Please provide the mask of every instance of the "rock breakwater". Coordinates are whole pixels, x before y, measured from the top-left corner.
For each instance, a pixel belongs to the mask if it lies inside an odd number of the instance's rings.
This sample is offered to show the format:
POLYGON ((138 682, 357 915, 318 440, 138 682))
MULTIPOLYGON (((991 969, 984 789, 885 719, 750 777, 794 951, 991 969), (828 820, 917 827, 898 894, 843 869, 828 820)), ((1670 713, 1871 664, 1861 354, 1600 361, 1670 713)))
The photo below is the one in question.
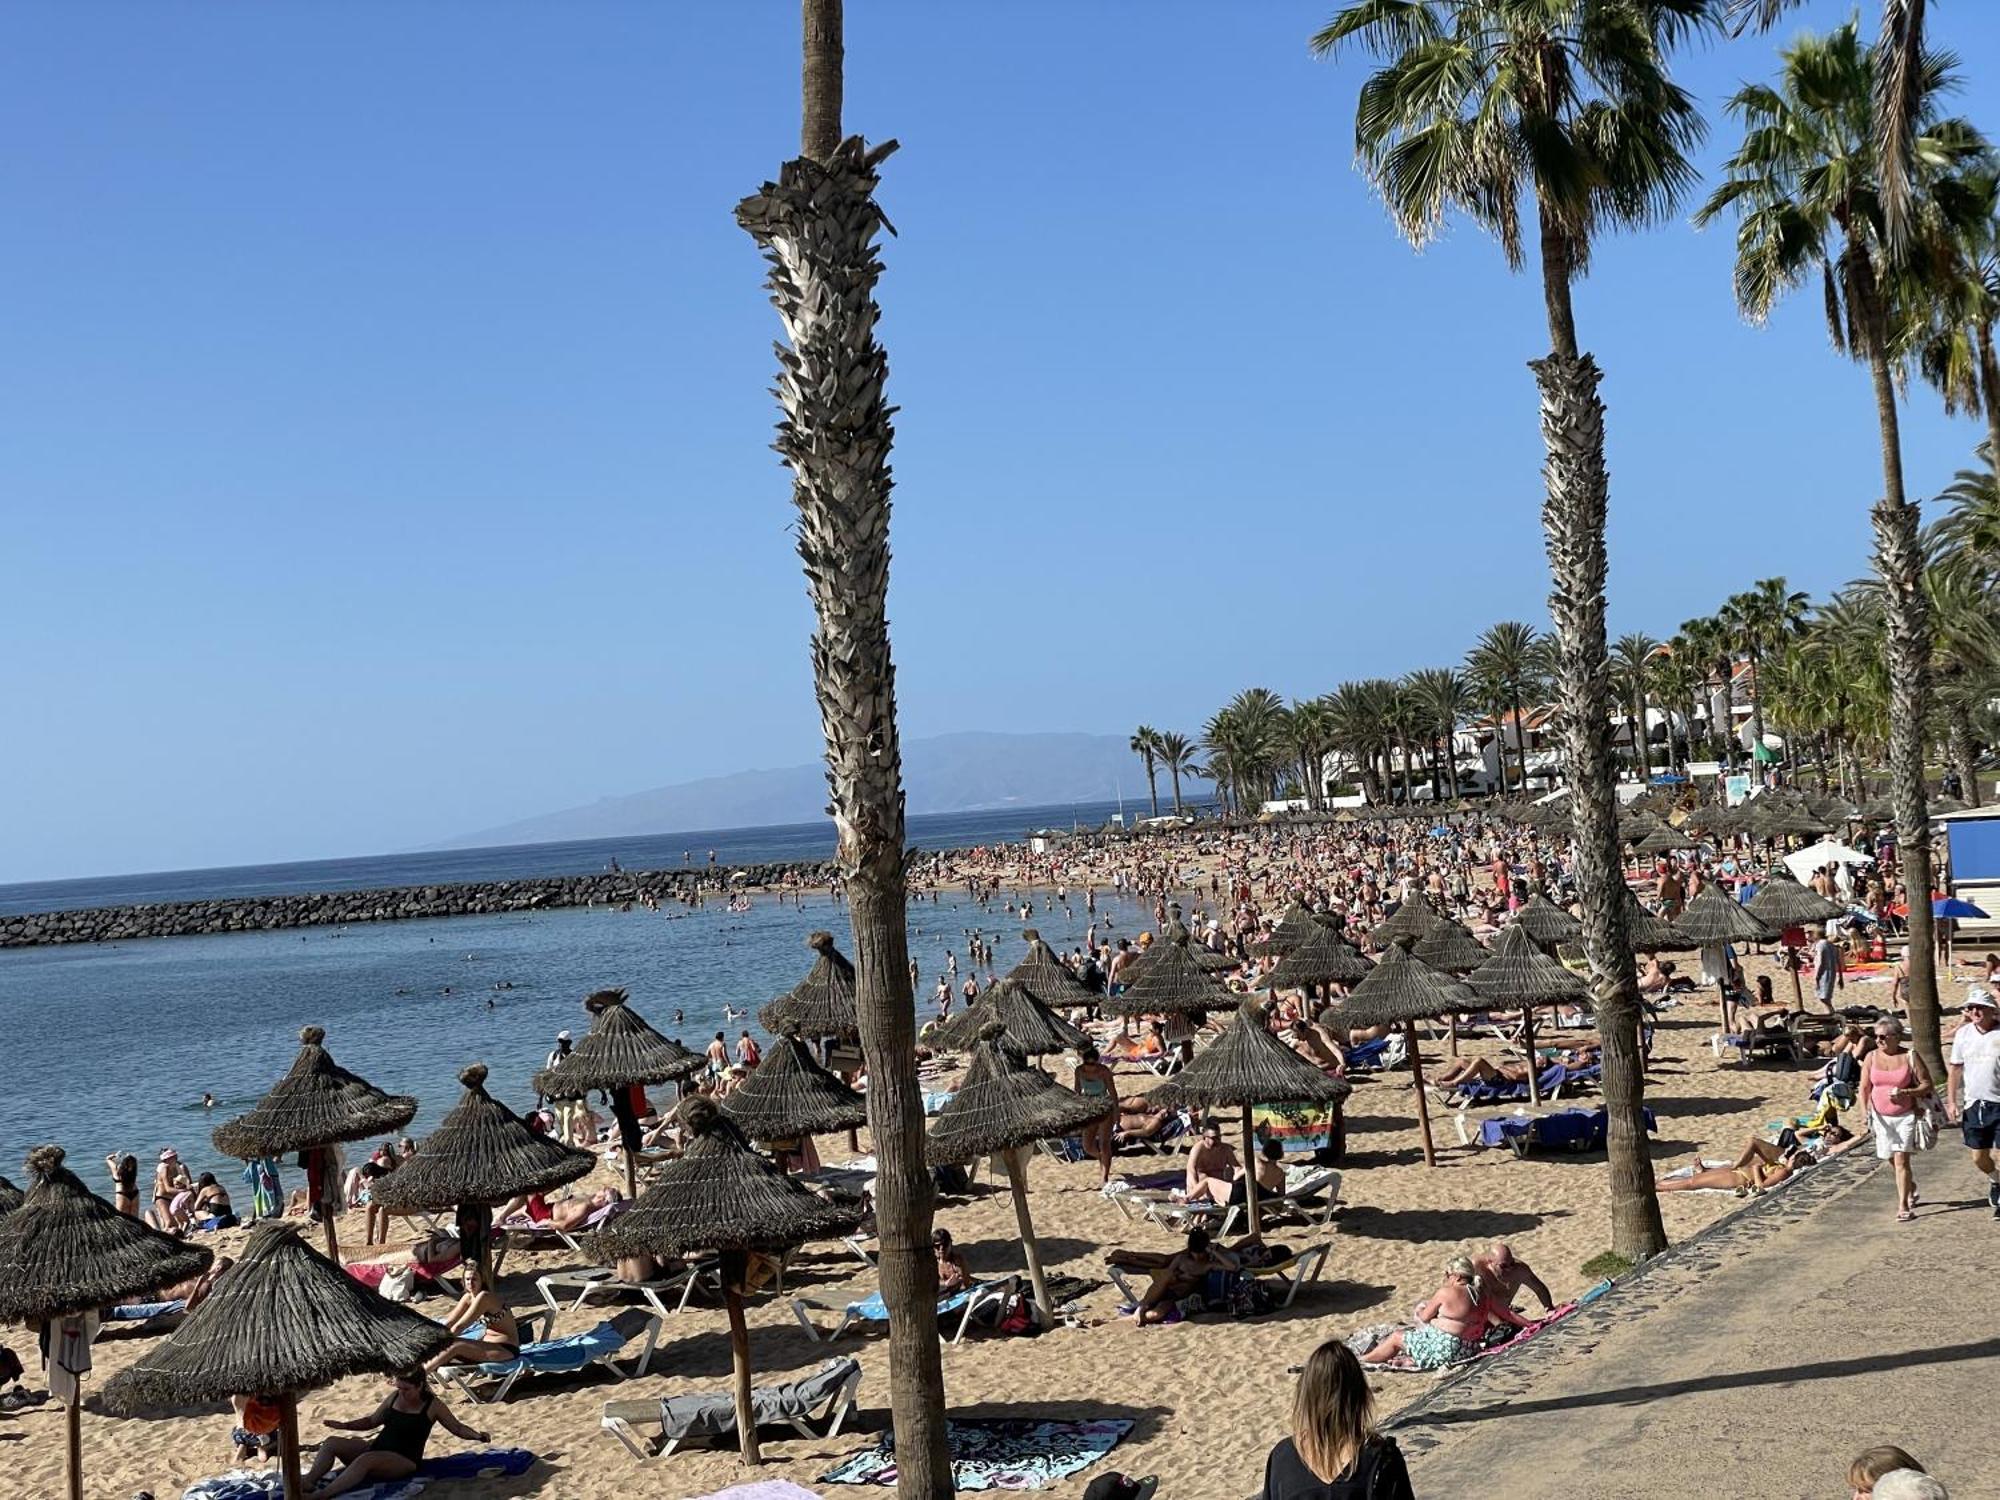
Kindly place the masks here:
POLYGON ((349 891, 316 892, 69 910, 0 917, 0 948, 97 942, 541 910, 572 907, 726 899, 729 890, 780 887, 824 888, 837 874, 831 862, 806 864, 764 864, 724 869, 637 871, 349 891))

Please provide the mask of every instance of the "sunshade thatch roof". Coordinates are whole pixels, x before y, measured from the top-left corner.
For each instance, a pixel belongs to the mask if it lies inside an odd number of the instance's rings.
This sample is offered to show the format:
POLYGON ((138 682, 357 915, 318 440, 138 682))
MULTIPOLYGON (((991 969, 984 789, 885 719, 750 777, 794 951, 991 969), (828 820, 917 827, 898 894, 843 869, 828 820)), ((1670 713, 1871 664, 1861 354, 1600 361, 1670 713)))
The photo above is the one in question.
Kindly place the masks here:
POLYGON ((1669 824, 1663 823, 1648 833, 1635 844, 1635 852, 1642 854, 1653 854, 1686 850, 1697 847, 1694 841, 1669 824))
POLYGON ((438 1211, 465 1206, 496 1207, 523 1193, 545 1193, 589 1174, 599 1158, 531 1130, 521 1118, 486 1091, 486 1065, 474 1063, 459 1075, 466 1092, 437 1128, 419 1144, 417 1154, 374 1183, 370 1196, 393 1212, 438 1211))
POLYGON ((929 1127, 927 1153, 933 1164, 962 1163, 1037 1140, 1062 1136, 1106 1115, 1111 1101, 1081 1095, 1027 1064, 997 1022, 989 1022, 974 1045, 970 1067, 950 1100, 929 1127))
POLYGON ((1478 967, 1490 956, 1489 951, 1463 925, 1441 916, 1432 927, 1410 947, 1411 953, 1432 967, 1451 973, 1466 973, 1478 967))
POLYGON ((171 1336, 150 1346, 137 1362, 106 1385, 104 1400, 113 1412, 126 1416, 148 1409, 216 1401, 243 1394, 277 1396, 319 1389, 355 1374, 396 1372, 425 1360, 453 1339, 441 1324, 386 1299, 301 1242, 295 1225, 275 1220, 256 1227, 236 1263, 171 1336))
POLYGON ((851 1231, 863 1217, 859 1201, 830 1201, 783 1173, 752 1149, 739 1128, 709 1099, 697 1095, 681 1102, 678 1110, 687 1141, 681 1157, 663 1164, 654 1183, 630 1207, 588 1240, 589 1249, 607 1263, 625 1255, 644 1253, 684 1256, 698 1250, 778 1250, 851 1231))
POLYGON ((249 1160, 267 1156, 276 1157, 399 1131, 413 1119, 418 1103, 413 1097, 388 1095, 335 1063, 324 1045, 325 1028, 311 1024, 300 1031, 301 1048, 289 1072, 248 1112, 215 1128, 211 1136, 217 1149, 234 1158, 249 1160))
POLYGON ((721 1108, 752 1141, 774 1141, 859 1127, 867 1118, 866 1099, 818 1062, 797 1036, 777 1039, 748 1077, 721 1101, 721 1108))
POLYGON ((1527 929, 1518 921, 1502 929, 1487 960, 1464 977, 1464 984, 1488 1004, 1497 1008, 1518 1008, 1585 1000, 1589 992, 1585 978, 1542 952, 1527 929))
POLYGON ((685 1078, 703 1068, 704 1058, 658 1032, 629 1006, 625 989, 596 990, 583 1004, 593 1017, 589 1031, 558 1064, 535 1073, 533 1083, 537 1093, 547 1099, 574 1099, 596 1090, 611 1090, 635 1084, 661 1083, 685 1078))
POLYGON ((44 1144, 26 1154, 31 1183, 19 1206, 0 1219, 0 1323, 65 1317, 113 1304, 202 1273, 213 1261, 210 1250, 176 1239, 124 1214, 92 1192, 64 1164, 64 1148, 44 1144))
POLYGON ((1521 926, 1537 943, 1554 943, 1572 941, 1580 937, 1582 929, 1580 920, 1565 910, 1556 906, 1537 892, 1514 915, 1512 925, 1521 926))
POLYGON ((1422 893, 1414 893, 1393 913, 1373 929, 1370 937, 1379 948, 1398 943, 1409 944, 1422 937, 1440 917, 1422 893))
POLYGON ((0 1215, 4 1215, 20 1205, 24 1197, 24 1191, 4 1176, 0 1176, 0 1215))
POLYGON ((1646 909, 1629 887, 1625 887, 1623 894, 1628 945, 1636 952, 1660 952, 1692 949, 1700 945, 1664 917, 1646 909))
POLYGON ((1161 944, 1184 944, 1195 965, 1205 973, 1222 973, 1239 967, 1239 961, 1232 955, 1212 950, 1196 940, 1191 932, 1179 918, 1177 904, 1159 935, 1159 939, 1137 965, 1128 965, 1126 974, 1132 976, 1127 983, 1135 979, 1134 968, 1140 967, 1161 949, 1161 944))
POLYGON ((1846 914, 1846 909, 1797 882, 1789 873, 1774 869, 1761 884, 1744 909, 1772 927, 1781 929, 1803 923, 1828 921, 1846 914))
POLYGON ((985 1022, 992 1019, 1003 1026, 1011 1043, 1026 1055, 1036 1056, 1073 1050, 1089 1040, 1085 1033, 1058 1014, 1021 983, 1010 978, 998 981, 979 996, 976 1003, 933 1033, 933 1045, 955 1050, 969 1050, 978 1038, 985 1022))
POLYGON ((1271 1034, 1266 1024, 1267 1004, 1260 999, 1245 1000, 1219 1039, 1198 1054, 1182 1070, 1148 1096, 1158 1104, 1204 1108, 1220 1105, 1253 1105, 1292 1102, 1333 1104, 1346 1099, 1352 1087, 1346 1080, 1330 1077, 1271 1034))
POLYGON ((1313 939, 1318 929, 1314 914, 1302 902, 1294 901, 1283 914, 1271 932, 1260 941, 1265 951, 1284 957, 1313 939))
POLYGON ((1434 1018, 1455 1011, 1469 1011, 1483 1008, 1488 1003, 1461 981, 1423 962, 1400 944, 1390 946, 1367 977, 1334 1010, 1339 1024, 1349 1027, 1396 1025, 1434 1018))
POLYGON ((1302 988, 1312 985, 1357 983, 1374 964, 1340 938, 1333 928, 1323 925, 1310 940, 1286 955, 1272 971, 1259 981, 1258 987, 1272 990, 1302 988))
POLYGON ((818 955, 809 973, 794 989, 759 1009, 759 1022, 776 1036, 790 1032, 803 1036, 851 1037, 858 1034, 854 965, 836 949, 833 935, 822 930, 808 935, 807 945, 818 955))
POLYGON ((1726 894, 1719 885, 1709 883, 1675 920, 1674 925, 1685 935, 1699 944, 1771 941, 1778 933, 1755 914, 1726 894))
MULTIPOLYGON (((1064 966, 1034 928, 1026 928, 1022 933, 1029 947, 1026 956, 1004 977, 1021 985, 1046 1007, 1063 1007, 1094 1004, 1098 998, 1064 966)), ((1016 1042, 1024 1040, 1016 1033, 1016 1042)), ((1036 1049, 1027 1048, 1031 1056, 1036 1049)))
POLYGON ((1156 943, 1141 964, 1128 968, 1127 974, 1137 971, 1120 995, 1106 997, 1099 1007, 1106 1013, 1115 1015, 1168 1014, 1197 1015, 1234 1008, 1238 998, 1200 964, 1183 928, 1177 937, 1156 943))

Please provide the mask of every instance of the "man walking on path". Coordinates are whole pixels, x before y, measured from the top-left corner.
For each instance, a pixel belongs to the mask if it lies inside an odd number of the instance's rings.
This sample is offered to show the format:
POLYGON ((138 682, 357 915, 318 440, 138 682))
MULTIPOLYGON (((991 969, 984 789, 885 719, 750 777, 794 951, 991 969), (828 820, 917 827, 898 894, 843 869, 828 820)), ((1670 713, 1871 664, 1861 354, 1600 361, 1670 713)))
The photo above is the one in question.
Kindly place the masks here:
MULTIPOLYGON (((566 1143, 570 1142, 573 1113, 578 1100, 565 1098, 548 1100, 554 1111, 557 1123, 556 1138, 566 1143)), ((547 1056, 545 1068, 552 1069, 569 1056, 572 1050, 572 1034, 566 1029, 558 1033, 556 1045, 547 1056)))
POLYGON ((1974 1166, 1988 1180, 1987 1201, 1996 1219, 2000 1219, 2000 1168, 1996 1168, 1995 1149, 2000 1140, 2000 1011, 1993 996, 1980 986, 1972 986, 1961 1008, 1964 1018, 1953 1039, 1948 1072, 1948 1110, 1950 1117, 1960 1122, 1965 1143, 1973 1153, 1974 1166))
POLYGON ((1844 964, 1840 947, 1832 935, 1833 929, 1829 923, 1822 931, 1813 948, 1814 976, 1817 997, 1829 1015, 1833 1012, 1836 986, 1844 988, 1844 964))

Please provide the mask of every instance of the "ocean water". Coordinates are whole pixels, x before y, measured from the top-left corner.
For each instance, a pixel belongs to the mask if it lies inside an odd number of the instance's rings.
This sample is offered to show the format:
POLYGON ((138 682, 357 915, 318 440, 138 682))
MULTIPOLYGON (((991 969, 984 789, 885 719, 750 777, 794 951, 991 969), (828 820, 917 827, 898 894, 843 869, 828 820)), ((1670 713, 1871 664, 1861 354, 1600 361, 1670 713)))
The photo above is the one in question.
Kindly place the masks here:
MULTIPOLYGON (((706 865, 711 850, 720 865, 816 861, 833 857, 835 836, 829 819, 809 823, 455 850, 0 885, 0 915, 109 906, 599 873, 615 858, 623 869, 642 870, 706 865)), ((1030 829, 1100 826, 1122 809, 1129 822, 1150 812, 1144 796, 1122 802, 1074 803, 971 812, 913 815, 906 824, 909 844, 926 849, 967 848, 991 842, 1019 842, 1030 829)))
MULTIPOLYGON (((211 1168, 233 1190, 241 1167, 213 1150, 210 1129, 253 1103, 290 1065, 303 1024, 322 1024, 336 1059, 384 1089, 420 1099, 414 1134, 426 1132, 459 1097, 458 1071, 476 1060, 491 1068, 490 1089, 520 1111, 534 1103, 530 1082, 560 1029, 587 1030, 581 999, 593 989, 621 984, 647 1020, 697 1051, 719 1030, 764 1036, 752 1016, 725 1020, 724 1006, 751 1011, 793 986, 811 966, 806 934, 827 927, 850 952, 846 906, 809 894, 801 908, 758 896, 748 912, 586 909, 0 951, 0 1172, 20 1182, 22 1157, 35 1144, 57 1141, 92 1188, 107 1192, 106 1153, 133 1151, 148 1176, 161 1148, 172 1144, 196 1173, 211 1168)), ((1089 918, 1077 892, 1067 912, 1038 893, 1032 922, 974 904, 962 894, 911 905, 911 951, 924 971, 916 1007, 925 1014, 948 947, 957 949, 963 981, 966 931, 976 928, 997 944, 997 971, 1005 973, 1026 951, 1020 929, 1032 924, 1063 952, 1082 941, 1089 918)), ((1150 911, 1100 892, 1097 919, 1128 935, 1152 924, 1150 911)))

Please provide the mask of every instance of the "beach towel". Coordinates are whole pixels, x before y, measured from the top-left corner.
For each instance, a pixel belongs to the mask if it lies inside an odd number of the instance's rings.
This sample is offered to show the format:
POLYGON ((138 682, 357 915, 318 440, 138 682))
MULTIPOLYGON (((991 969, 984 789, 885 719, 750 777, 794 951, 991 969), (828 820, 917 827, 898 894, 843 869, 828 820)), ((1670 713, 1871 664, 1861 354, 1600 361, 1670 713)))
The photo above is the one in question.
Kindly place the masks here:
MULTIPOLYGON (((536 1462, 534 1453, 520 1448, 488 1448, 427 1460, 411 1478, 369 1486, 347 1492, 358 1500, 405 1500, 420 1493, 434 1480, 469 1481, 513 1476, 526 1472, 536 1462)), ((191 1484, 183 1493, 182 1500, 280 1500, 283 1494, 282 1474, 275 1465, 264 1471, 239 1469, 191 1484)))
POLYGON ((693 1497, 693 1500, 823 1500, 819 1494, 782 1479, 773 1479, 738 1485, 702 1496, 693 1497))
MULTIPOLYGON (((1075 1474, 1104 1458, 1135 1425, 1130 1419, 1082 1421, 956 1420, 947 1423, 955 1486, 959 1491, 1040 1489, 1075 1474)), ((891 1486, 897 1481, 892 1434, 885 1434, 874 1447, 852 1455, 818 1477, 821 1483, 891 1486)))
MULTIPOLYGON (((1559 1305, 1521 1329, 1503 1327, 1489 1328, 1486 1343, 1470 1358, 1445 1367, 1450 1370, 1487 1358, 1518 1346, 1572 1315, 1581 1307, 1596 1300, 1609 1290, 1610 1284, 1607 1280, 1595 1286, 1578 1299, 1559 1305)), ((1397 1325, 1375 1325, 1359 1331, 1347 1340, 1348 1346, 1358 1355, 1364 1354, 1394 1331, 1397 1325)), ((1404 1355, 1366 1368, 1373 1370, 1426 1373, 1438 1373, 1433 1370, 1424 1370, 1404 1355)))
POLYGON ((1330 1148, 1333 1143, 1333 1111, 1317 1105, 1289 1102, 1252 1107, 1253 1130, 1259 1140, 1276 1139, 1285 1153, 1314 1152, 1330 1148))

